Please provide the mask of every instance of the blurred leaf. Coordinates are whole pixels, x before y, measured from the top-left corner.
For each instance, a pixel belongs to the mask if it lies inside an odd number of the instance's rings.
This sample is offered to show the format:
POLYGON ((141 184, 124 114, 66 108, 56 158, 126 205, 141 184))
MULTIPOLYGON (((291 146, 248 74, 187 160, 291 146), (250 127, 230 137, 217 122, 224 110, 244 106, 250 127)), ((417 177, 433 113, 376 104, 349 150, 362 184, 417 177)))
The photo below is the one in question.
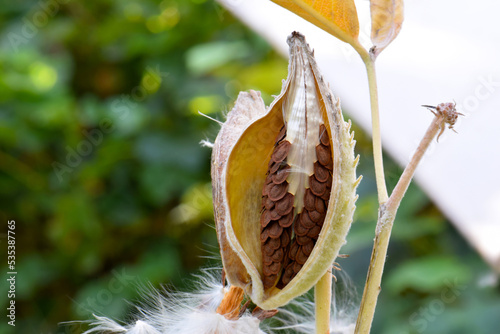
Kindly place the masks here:
POLYGON ((423 292, 428 292, 435 291, 449 284, 459 281, 461 284, 471 279, 471 273, 465 265, 452 257, 440 256, 433 256, 419 259, 409 260, 402 264, 391 272, 387 274, 385 285, 392 293, 398 293, 406 289, 412 289, 423 292))
POLYGON ((402 201, 403 205, 399 209, 392 233, 393 240, 414 240, 422 236, 430 234, 436 235, 444 230, 446 226, 441 218, 442 217, 434 217, 430 215, 419 215, 419 211, 422 210, 422 207, 429 204, 429 200, 425 194, 419 189, 413 185, 413 191, 407 192, 402 201))
POLYGON ((182 138, 175 137, 171 135, 156 133, 143 134, 140 138, 139 138, 135 147, 135 154, 146 163, 158 163, 170 166, 175 166, 187 170, 195 170, 200 167, 203 155, 202 154, 203 150, 197 142, 192 142, 182 138))
POLYGON ((211 114, 216 112, 220 112, 222 109, 223 102, 220 96, 216 95, 209 95, 205 96, 198 96, 192 99, 189 103, 189 109, 192 114, 196 115, 200 112, 204 114, 211 114))
POLYGON ((194 75, 199 75, 207 73, 231 61, 247 57, 250 53, 250 49, 247 43, 242 41, 232 42, 224 42, 214 42, 195 46, 186 52, 186 66, 194 75))
POLYGON ((270 95, 273 94, 277 94, 281 89, 281 84, 287 75, 287 64, 281 59, 270 59, 251 66, 246 66, 239 71, 239 80, 244 87, 255 88, 259 87, 264 92, 270 95))
POLYGON ((100 239, 103 230, 97 217, 88 195, 79 189, 75 189, 70 193, 66 194, 56 199, 54 216, 50 222, 50 228, 47 233, 50 239, 57 243, 59 249, 68 255, 76 253, 81 246, 85 243, 88 238, 93 239, 100 239))
POLYGON ((53 264, 48 261, 42 261, 44 260, 40 254, 31 254, 22 259, 22 262, 18 261, 17 271, 24 274, 16 276, 16 297, 20 300, 29 300, 32 295, 36 293, 45 286, 52 281, 55 276, 54 268, 53 264))
POLYGON ((166 168, 166 166, 161 164, 150 164, 143 169, 139 177, 142 192, 150 202, 156 205, 161 205, 179 196, 182 189, 193 183, 192 175, 186 172, 181 166, 166 168))
POLYGON ((143 254, 137 266, 127 269, 127 274, 135 277, 135 282, 150 282, 154 284, 167 281, 174 276, 178 274, 178 269, 181 265, 180 260, 180 255, 177 250, 171 242, 165 242, 161 245, 155 245, 149 249, 149 251, 143 254))
POLYGON ((180 224, 185 223, 199 223, 204 219, 210 219, 213 217, 212 194, 211 183, 207 183, 205 184, 199 184, 192 187, 186 191, 182 197, 181 203, 170 212, 169 216, 173 222, 180 224))

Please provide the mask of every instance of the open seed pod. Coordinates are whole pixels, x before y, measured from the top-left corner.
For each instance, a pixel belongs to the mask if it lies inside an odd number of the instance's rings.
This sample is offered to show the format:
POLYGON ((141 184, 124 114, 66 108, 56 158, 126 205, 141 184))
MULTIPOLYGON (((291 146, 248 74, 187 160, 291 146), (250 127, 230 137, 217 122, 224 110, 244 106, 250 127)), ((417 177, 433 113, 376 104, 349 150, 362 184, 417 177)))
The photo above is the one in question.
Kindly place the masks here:
POLYGON ((355 170, 358 159, 354 157, 354 142, 349 123, 344 122, 338 99, 335 99, 320 74, 312 53, 301 34, 294 32, 288 39, 290 50, 289 73, 281 92, 266 111, 258 93, 241 93, 234 108, 229 114, 216 140, 212 157, 212 176, 216 225, 224 268, 230 284, 243 288, 255 304, 266 310, 273 309, 308 291, 332 265, 351 225, 356 198, 355 189, 360 179, 356 179, 355 170))

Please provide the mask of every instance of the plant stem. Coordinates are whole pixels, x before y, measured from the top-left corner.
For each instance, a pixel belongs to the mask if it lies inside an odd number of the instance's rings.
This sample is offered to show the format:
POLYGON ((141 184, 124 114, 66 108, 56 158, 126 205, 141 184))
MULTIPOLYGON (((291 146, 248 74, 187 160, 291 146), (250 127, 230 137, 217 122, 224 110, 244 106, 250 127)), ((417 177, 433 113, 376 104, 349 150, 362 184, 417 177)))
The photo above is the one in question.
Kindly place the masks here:
POLYGON ((379 107, 378 104, 378 93, 375 66, 375 59, 370 55, 362 56, 362 59, 365 65, 367 72, 369 87, 371 109, 372 127, 372 135, 373 151, 375 172, 378 196, 379 204, 382 204, 386 202, 388 198, 388 194, 385 182, 381 140, 380 129, 379 107))
POLYGON ((331 299, 332 277, 331 267, 322 277, 318 282, 315 287, 315 308, 316 334, 330 334, 330 319, 331 299))
POLYGON ((396 212, 403 197, 408 187, 415 172, 417 166, 432 141, 440 129, 440 125, 442 124, 443 116, 438 114, 433 120, 420 143, 411 160, 405 169, 386 204, 386 210, 396 212))
POLYGON ((384 267, 390 236, 394 219, 394 217, 388 217, 384 209, 382 207, 376 229, 376 234, 366 281, 357 321, 355 331, 356 334, 369 333, 373 319, 377 301, 378 295, 381 289, 380 284, 384 267))
POLYGON ((355 334, 362 334, 369 333, 373 319, 378 296, 381 289, 381 282, 391 231, 398 207, 411 181, 417 166, 431 142, 438 132, 444 116, 437 115, 434 119, 426 132, 410 162, 406 167, 388 201, 380 206, 379 218, 377 223, 376 232, 372 254, 360 308, 357 320, 355 334))

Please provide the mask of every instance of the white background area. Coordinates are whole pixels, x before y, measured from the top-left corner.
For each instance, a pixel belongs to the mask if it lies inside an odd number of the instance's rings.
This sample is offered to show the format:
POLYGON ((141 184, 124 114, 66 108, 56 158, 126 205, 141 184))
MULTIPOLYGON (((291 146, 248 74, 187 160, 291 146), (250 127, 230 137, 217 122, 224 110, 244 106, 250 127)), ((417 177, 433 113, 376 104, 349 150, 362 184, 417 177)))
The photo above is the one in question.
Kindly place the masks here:
MULTIPOLYGON (((466 114, 454 125, 458 135, 450 130, 445 131, 438 143, 433 143, 417 170, 415 180, 463 235, 493 268, 500 272, 500 2, 492 0, 466 1, 450 1, 413 0, 405 2, 405 20, 400 34, 381 54, 377 60, 377 70, 383 147, 401 166, 405 166, 434 116, 421 104, 434 105, 444 102, 456 101, 458 111, 466 114)), ((351 47, 268 0, 220 0, 224 6, 273 45, 282 55, 288 55, 287 36, 294 30, 303 33, 315 53, 318 64, 335 95, 341 98, 342 105, 353 119, 370 134, 371 126, 368 86, 364 66, 360 58, 351 47)), ((360 24, 360 40, 364 46, 370 47, 369 1, 356 1, 360 24)))

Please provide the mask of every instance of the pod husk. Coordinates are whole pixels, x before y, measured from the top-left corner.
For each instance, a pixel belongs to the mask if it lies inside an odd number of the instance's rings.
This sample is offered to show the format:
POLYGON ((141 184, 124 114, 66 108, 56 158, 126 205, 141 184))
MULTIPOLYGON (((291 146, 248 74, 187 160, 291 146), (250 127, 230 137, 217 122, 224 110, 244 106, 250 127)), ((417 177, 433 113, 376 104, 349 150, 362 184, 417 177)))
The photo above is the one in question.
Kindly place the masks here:
POLYGON ((253 110, 242 107, 244 95, 240 94, 236 106, 229 114, 216 140, 213 155, 212 173, 216 224, 224 267, 230 284, 243 288, 255 304, 266 310, 274 309, 287 303, 292 299, 307 292, 325 273, 332 265, 345 239, 351 224, 357 196, 355 190, 360 180, 356 178, 355 171, 358 159, 354 157, 354 148, 355 142, 350 131, 350 123, 345 122, 342 115, 339 100, 335 98, 320 74, 312 53, 301 34, 294 32, 288 39, 290 50, 289 74, 280 93, 266 111, 262 112, 261 104, 255 100, 255 92, 248 92, 254 99, 250 106, 253 110), (330 140, 333 158, 333 179, 331 193, 324 224, 314 248, 302 269, 283 289, 271 288, 265 291, 262 282, 262 258, 260 238, 260 229, 261 197, 269 160, 275 143, 275 139, 283 124, 282 105, 291 83, 294 66, 301 66, 298 56, 306 57, 312 70, 320 97, 319 101, 330 140))

